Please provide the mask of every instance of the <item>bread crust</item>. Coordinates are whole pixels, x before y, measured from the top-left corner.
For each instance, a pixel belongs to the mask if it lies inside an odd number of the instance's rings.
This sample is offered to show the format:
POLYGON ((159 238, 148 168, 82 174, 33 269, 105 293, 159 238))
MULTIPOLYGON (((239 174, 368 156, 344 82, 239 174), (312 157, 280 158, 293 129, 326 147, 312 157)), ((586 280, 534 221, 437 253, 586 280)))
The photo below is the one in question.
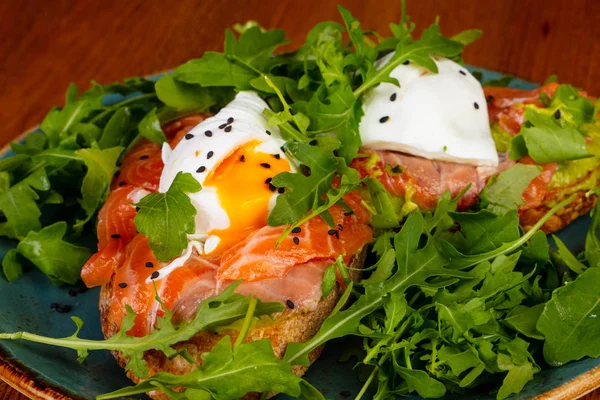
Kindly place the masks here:
MULTIPOLYGON (((588 191, 583 190, 575 192, 577 197, 568 205, 558 211, 545 222, 541 230, 547 234, 555 232, 563 228, 579 217, 588 214, 596 204, 597 200, 597 195, 587 196, 588 191)), ((544 204, 537 207, 521 211, 519 216, 521 225, 525 231, 529 230, 553 207, 545 204, 555 204, 569 197, 571 194, 566 195, 563 190, 557 190, 549 194, 544 200, 544 204)))
MULTIPOLYGON (((331 313, 345 290, 338 282, 332 291, 326 298, 322 298, 314 311, 303 310, 299 308, 291 309, 287 308, 283 311, 274 315, 273 321, 253 327, 249 330, 246 341, 253 341, 267 338, 271 341, 274 353, 278 358, 282 358, 289 342, 305 342, 315 335, 325 320, 331 313)), ((232 342, 237 338, 238 332, 233 330, 219 333, 204 331, 199 333, 187 341, 179 343, 173 346, 177 351, 185 349, 194 359, 199 366, 202 362, 201 355, 211 350, 224 336, 230 335, 232 342)), ((145 353, 144 357, 149 369, 149 377, 159 372, 167 372, 179 375, 191 372, 195 367, 179 355, 169 360, 162 352, 153 350, 145 353)), ((99 305, 101 313, 101 324, 104 336, 108 338, 118 332, 119 326, 109 317, 108 307, 112 294, 113 284, 110 282, 101 288, 99 305)), ((349 267, 359 269, 364 265, 366 249, 353 258, 349 267)), ((127 360, 120 352, 111 352, 121 367, 125 367, 127 360)), ((169 400, 168 396, 158 391, 147 393, 152 398, 156 400, 169 400)), ((311 365, 320 355, 323 348, 319 347, 308 354, 311 365)), ((307 371, 307 366, 295 365, 292 370, 296 375, 301 376, 307 371)), ((127 370, 127 376, 136 384, 144 381, 127 370)), ((250 392, 244 399, 258 399, 261 395, 250 392)), ((359 279, 360 273, 356 270, 351 269, 351 277, 355 280, 359 279)))

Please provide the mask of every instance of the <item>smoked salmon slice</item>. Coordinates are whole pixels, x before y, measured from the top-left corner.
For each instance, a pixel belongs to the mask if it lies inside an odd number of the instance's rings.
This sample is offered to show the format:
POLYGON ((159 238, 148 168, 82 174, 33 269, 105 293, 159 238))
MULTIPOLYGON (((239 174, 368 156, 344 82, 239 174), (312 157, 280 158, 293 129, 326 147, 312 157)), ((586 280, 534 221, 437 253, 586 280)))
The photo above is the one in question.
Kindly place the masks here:
POLYGON ((109 195, 98 215, 97 231, 98 239, 98 252, 92 256, 82 268, 81 275, 83 281, 87 287, 99 286, 107 283, 116 269, 122 264, 125 258, 125 248, 137 233, 135 225, 133 221, 136 214, 136 209, 131 203, 130 196, 139 189, 131 185, 115 188, 109 195))
MULTIPOLYGON (((338 255, 342 254, 347 262, 367 243, 372 240, 372 230, 363 222, 358 222, 363 214, 358 208, 352 208, 352 214, 344 212, 342 208, 336 205, 329 209, 335 222, 335 227, 331 227, 320 217, 315 217, 306 222, 290 234, 276 247, 276 243, 286 226, 271 227, 266 226, 256 231, 242 241, 232 247, 223 254, 217 274, 217 280, 234 280, 242 279, 246 282, 250 282, 273 278, 280 278, 286 276, 292 267, 312 261, 325 260, 334 261, 338 255)), ((345 202, 351 207, 352 199, 345 202)))

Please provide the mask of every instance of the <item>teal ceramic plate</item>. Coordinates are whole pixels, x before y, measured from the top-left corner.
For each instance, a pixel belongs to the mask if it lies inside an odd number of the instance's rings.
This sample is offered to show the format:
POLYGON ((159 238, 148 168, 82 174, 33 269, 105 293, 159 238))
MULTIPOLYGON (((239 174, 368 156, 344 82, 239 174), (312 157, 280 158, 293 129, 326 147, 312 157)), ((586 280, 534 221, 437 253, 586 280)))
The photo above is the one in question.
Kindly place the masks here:
MULTIPOLYGON (((120 367, 108 352, 92 352, 87 360, 81 365, 77 363, 75 351, 21 342, 1 342, 0 347, 0 377, 31 397, 38 399, 93 399, 97 395, 115 390, 131 384, 120 367)), ((70 319, 72 314, 81 317, 86 323, 81 332, 82 338, 101 339, 98 305, 99 288, 79 293, 79 288, 52 286, 45 276, 37 271, 30 271, 11 285, 0 277, 0 332, 28 331, 54 337, 69 336, 74 330, 74 325, 70 319), (51 310, 51 303, 67 304, 73 306, 70 314, 61 314, 51 310)), ((600 385, 600 359, 585 359, 557 368, 543 371, 536 376, 515 399, 543 398, 562 399, 574 399, 600 385)), ((348 347, 339 343, 331 343, 322 356, 310 369, 306 377, 312 384, 325 392, 327 397, 337 399, 353 398, 361 387, 352 366, 352 362, 342 363, 337 361, 342 348, 348 347)), ((559 233, 559 237, 574 251, 581 252, 590 219, 584 216, 559 233)), ((495 399, 493 394, 475 393, 469 396, 446 396, 447 399, 495 399)), ((0 257, 15 244, 8 240, 0 240, 0 257)), ((536 87, 532 83, 516 79, 511 86, 526 88, 536 87)), ((498 73, 476 69, 484 73, 484 79, 499 78, 498 73)), ((105 102, 109 103, 117 99, 108 97, 105 102)), ((3 157, 11 155, 9 150, 3 157)))

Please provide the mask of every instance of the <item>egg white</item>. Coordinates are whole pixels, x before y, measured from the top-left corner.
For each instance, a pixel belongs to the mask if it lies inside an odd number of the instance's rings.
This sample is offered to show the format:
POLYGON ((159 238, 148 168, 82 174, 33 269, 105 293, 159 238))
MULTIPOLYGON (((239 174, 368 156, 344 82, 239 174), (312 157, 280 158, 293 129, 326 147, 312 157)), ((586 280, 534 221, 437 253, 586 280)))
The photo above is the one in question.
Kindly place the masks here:
MULTIPOLYGON (((190 173, 202 186, 202 190, 188 195, 197 212, 195 219, 195 233, 188 235, 188 239, 201 242, 204 253, 210 253, 219 243, 218 236, 210 236, 209 232, 215 229, 227 229, 230 225, 230 220, 226 210, 222 208, 216 187, 204 184, 207 176, 224 160, 237 149, 247 143, 254 141, 261 142, 255 150, 267 153, 278 154, 292 164, 280 148, 286 142, 281 138, 279 128, 269 126, 263 112, 268 106, 255 92, 241 92, 236 95, 235 99, 222 109, 214 116, 205 120, 191 130, 173 150, 165 143, 162 150, 162 158, 165 166, 160 179, 159 192, 166 192, 179 172, 190 173), (233 118, 230 133, 219 127, 228 123, 229 118, 233 118), (213 151, 212 157, 207 159, 208 151, 213 151), (200 167, 205 167, 204 172, 197 172, 200 167), (205 133, 211 131, 210 137, 205 133)), ((269 202, 272 206, 277 195, 276 191, 269 202)))
MULTIPOLYGON (((430 159, 485 166, 498 166, 498 157, 489 124, 486 99, 481 85, 464 67, 449 59, 437 58, 435 62, 439 70, 437 74, 426 69, 412 64, 400 65, 394 69, 390 75, 399 81, 400 87, 390 83, 382 83, 365 95, 363 105, 364 115, 361 119, 359 129, 363 146, 374 149, 398 151, 430 159)), ((392 53, 378 61, 379 68, 386 64, 394 54, 392 53)))

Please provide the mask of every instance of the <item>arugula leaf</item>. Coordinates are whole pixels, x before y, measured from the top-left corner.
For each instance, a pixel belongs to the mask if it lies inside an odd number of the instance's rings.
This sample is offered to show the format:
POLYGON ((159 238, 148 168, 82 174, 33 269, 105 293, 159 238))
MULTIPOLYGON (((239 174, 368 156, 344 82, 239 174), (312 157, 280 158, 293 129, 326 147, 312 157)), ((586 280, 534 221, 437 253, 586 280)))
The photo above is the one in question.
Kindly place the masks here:
POLYGON ((514 393, 520 393, 527 382, 532 381, 535 370, 533 365, 530 361, 525 361, 521 364, 515 363, 515 359, 508 355, 500 353, 498 356, 498 365, 501 370, 507 370, 508 372, 496 397, 499 400, 504 399, 514 393))
POLYGON ((586 123, 592 122, 594 115, 594 103, 589 99, 579 94, 579 91, 572 86, 563 84, 563 85, 558 86, 552 97, 549 107, 553 110, 561 110, 561 118, 566 118, 576 126, 586 123))
POLYGON ((509 210, 515 209, 519 206, 524 204, 522 194, 534 178, 540 175, 541 171, 541 167, 533 165, 527 165, 518 163, 509 169, 500 173, 497 177, 492 177, 488 183, 480 194, 481 206, 497 214, 503 214, 509 210))
POLYGON ((497 79, 493 79, 482 82, 482 86, 487 87, 505 87, 509 85, 514 79, 514 76, 507 74, 497 79))
POLYGON ((116 110, 114 114, 110 118, 104 127, 100 139, 97 144, 100 149, 106 149, 118 146, 121 142, 129 125, 129 123, 132 117, 130 109, 127 106, 116 110))
POLYGON ((174 80, 190 84, 196 84, 205 87, 216 87, 220 86, 233 87, 239 90, 251 90, 250 81, 257 77, 256 73, 241 65, 230 61, 224 54, 213 52, 206 52, 202 58, 188 61, 174 70, 173 75, 174 80))
POLYGON ((81 190, 82 196, 81 205, 86 214, 85 218, 77 220, 74 226, 75 231, 81 230, 85 224, 89 221, 104 202, 108 194, 109 187, 117 168, 117 161, 124 148, 121 147, 115 147, 103 150, 92 148, 78 150, 74 153, 83 160, 87 168, 87 171, 82 183, 81 190))
POLYGON ((285 31, 280 29, 264 30, 257 26, 246 28, 237 41, 234 34, 231 30, 227 29, 225 35, 224 52, 226 56, 235 56, 261 71, 265 71, 273 60, 269 59, 276 48, 288 43, 285 37, 285 31))
POLYGON ((333 177, 337 170, 338 164, 332 153, 307 144, 295 142, 289 142, 284 145, 285 151, 300 163, 307 166, 310 170, 310 176, 305 176, 299 173, 280 173, 273 178, 272 184, 277 187, 284 187, 290 190, 277 197, 276 204, 270 214, 267 221, 270 226, 275 226, 294 223, 306 215, 315 205, 319 205, 322 201, 320 197, 330 189, 333 177))
POLYGON ((377 213, 372 218, 372 226, 376 229, 391 229, 399 226, 399 219, 396 212, 391 195, 387 191, 384 187, 383 184, 376 179, 368 177, 370 178, 365 179, 365 183, 368 189, 373 204, 377 213))
POLYGON ((50 189, 50 183, 44 169, 38 169, 22 181, 14 185, 7 190, 0 192, 0 209, 7 221, 0 223, 0 235, 21 240, 30 232, 39 230, 41 226, 39 219, 42 214, 36 202, 40 198, 36 191, 46 191, 50 189))
POLYGON ((596 317, 600 312, 600 287, 596 284, 600 278, 600 268, 594 267, 586 270, 575 280, 567 285, 553 292, 551 300, 547 303, 537 323, 537 329, 545 336, 544 349, 544 358, 551 366, 559 366, 573 360, 578 360, 586 356, 593 357, 600 357, 600 344, 597 339, 600 334, 600 325, 596 321, 596 317))
POLYGON ((452 212, 448 214, 461 226, 461 233, 465 240, 464 249, 472 254, 480 254, 498 248, 504 243, 512 242, 520 237, 519 228, 519 222, 516 210, 509 211, 499 216, 487 210, 482 210, 476 213, 463 212, 465 213, 452 212))
POLYGON ((71 131, 76 128, 77 124, 81 122, 94 110, 101 109, 102 105, 101 100, 102 94, 88 92, 88 96, 84 95, 80 99, 76 99, 77 87, 72 83, 67 93, 67 100, 65 106, 61 109, 55 108, 49 112, 40 125, 40 127, 48 138, 51 147, 56 146, 74 132, 71 131))
MULTIPOLYGON (((526 146, 529 155, 537 164, 544 164, 552 162, 559 162, 590 157, 587 147, 585 139, 574 126, 569 123, 549 115, 545 115, 534 111, 531 106, 527 106, 525 112, 525 121, 521 128, 521 134, 526 146)), ((511 142, 511 152, 513 152, 513 145, 511 142)))
POLYGON ((592 219, 589 230, 586 235, 585 246, 585 257, 587 261, 591 267, 600 267, 600 240, 599 236, 600 230, 600 206, 596 205, 591 213, 592 219))
POLYGON ((537 330, 536 326, 540 316, 545 306, 543 302, 532 307, 518 306, 511 310, 502 322, 509 327, 528 337, 540 340, 544 340, 544 336, 537 330))
POLYGON ((139 232, 150 238, 149 244, 158 260, 166 261, 180 255, 182 250, 188 246, 187 234, 192 234, 195 229, 195 220, 196 210, 186 193, 193 193, 201 190, 201 186, 191 174, 179 172, 166 193, 152 193, 147 195, 135 205, 140 209, 133 220, 139 232))
POLYGON ((161 125, 155 108, 148 112, 140 122, 138 125, 140 135, 153 142, 159 144, 161 144, 167 140, 165 135, 161 128, 161 125))
POLYGON ((298 398, 301 393, 300 383, 301 378, 294 374, 290 365, 284 361, 277 359, 274 355, 269 338, 242 344, 234 349, 229 336, 224 336, 209 352, 202 355, 202 365, 192 372, 185 375, 176 375, 166 372, 161 372, 152 376, 147 380, 134 387, 125 388, 96 398, 100 400, 104 399, 121 398, 126 395, 148 392, 156 389, 155 383, 169 387, 185 387, 208 392, 215 400, 232 400, 241 398, 249 392, 281 392, 298 398))
MULTIPOLYGON (((126 305, 127 313, 123 319, 118 333, 108 339, 102 340, 91 340, 79 338, 78 334, 84 323, 77 317, 72 317, 78 328, 73 335, 63 338, 50 338, 27 332, 7 333, 0 333, 0 340, 24 340, 73 349, 78 352, 79 362, 83 362, 90 351, 100 350, 119 351, 128 359, 126 369, 141 378, 148 377, 148 368, 143 356, 146 351, 153 350, 158 350, 162 352, 168 357, 173 357, 179 353, 172 346, 180 342, 188 340, 201 331, 213 329, 219 326, 226 326, 246 316, 251 302, 251 296, 246 297, 233 292, 240 283, 236 283, 226 288, 221 294, 207 299, 200 304, 193 320, 175 326, 171 321, 172 314, 162 305, 166 316, 158 317, 155 330, 143 337, 128 336, 127 332, 134 326, 135 314, 130 307, 126 305)), ((284 306, 280 303, 263 303, 257 300, 253 316, 270 315, 283 310, 284 306)))
POLYGON ((171 75, 167 74, 159 79, 155 85, 156 92, 159 99, 168 106, 179 111, 206 111, 211 107, 216 104, 216 99, 213 98, 211 91, 207 88, 203 88, 196 85, 192 85, 175 80, 171 75))
POLYGON ((483 32, 478 29, 469 29, 471 30, 466 30, 459 33, 451 37, 452 40, 460 43, 464 46, 471 44, 476 41, 482 36, 483 32))
POLYGON ((324 272, 322 282, 322 297, 325 298, 329 295, 335 286, 337 277, 336 276, 336 266, 334 265, 329 266, 324 272))
POLYGON ((70 284, 73 285, 80 279, 80 273, 82 265, 88 260, 92 253, 85 247, 77 246, 63 240, 67 229, 67 225, 65 221, 60 221, 53 224, 42 229, 38 232, 31 232, 19 242, 17 249, 18 253, 26 258, 44 273, 51 280, 54 285, 70 284))
POLYGON ((23 272, 23 265, 19 257, 17 249, 13 248, 8 251, 4 256, 2 260, 2 268, 4 275, 9 282, 16 280, 23 272))
POLYGON ((577 274, 580 275, 585 271, 586 267, 577 259, 560 239, 556 235, 551 235, 556 244, 557 248, 557 252, 555 253, 562 262, 570 269, 577 274))

